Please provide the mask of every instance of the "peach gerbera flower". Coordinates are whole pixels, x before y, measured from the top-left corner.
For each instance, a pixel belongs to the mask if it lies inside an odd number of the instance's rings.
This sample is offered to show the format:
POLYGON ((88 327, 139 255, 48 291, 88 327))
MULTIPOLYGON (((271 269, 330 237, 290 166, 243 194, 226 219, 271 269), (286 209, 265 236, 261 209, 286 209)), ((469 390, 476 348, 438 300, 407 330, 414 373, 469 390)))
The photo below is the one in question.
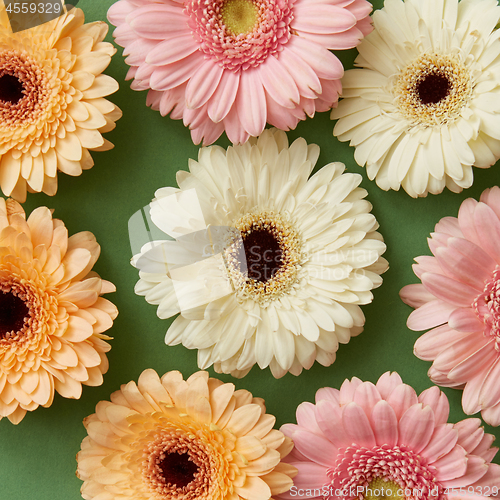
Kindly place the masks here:
POLYGON ((295 448, 285 460, 296 467, 299 471, 290 492, 279 496, 284 500, 296 498, 330 500, 457 500, 467 498, 481 500, 497 496, 500 486, 500 465, 491 462, 499 448, 490 448, 495 436, 484 433, 480 419, 470 418, 454 424, 448 423, 449 405, 447 397, 435 386, 424 391, 418 396, 413 388, 403 383, 399 374, 386 372, 376 383, 364 382, 355 377, 350 381, 346 380, 339 389, 321 388, 316 395, 316 404, 302 403, 297 410, 297 424, 286 424, 280 429, 294 440, 295 448))
POLYGON ((474 414, 480 410, 485 421, 491 425, 500 426, 500 229, 500 187, 484 190, 479 202, 471 198, 463 201, 457 217, 445 217, 437 224, 428 244, 434 256, 419 256, 413 268, 415 273, 422 283, 405 286, 401 291, 402 300, 416 309, 408 318, 408 327, 415 331, 433 328, 416 341, 414 352, 421 359, 434 362, 428 373, 432 381, 439 385, 464 389, 462 401, 465 414, 474 414))
POLYGON ((16 201, 0 199, 0 316, 3 320, 0 324, 0 419, 7 416, 13 424, 19 423, 28 411, 34 410, 39 406, 50 407, 55 391, 65 397, 80 398, 83 384, 94 386, 102 384, 102 375, 109 368, 105 353, 111 348, 105 340, 111 339, 102 333, 109 329, 117 313, 117 307, 99 295, 116 290, 110 282, 102 280, 91 270, 100 253, 100 248, 91 232, 81 232, 70 237, 62 221, 53 218, 47 207, 37 208, 26 221, 24 210, 16 201))
POLYGON ((112 148, 111 144, 100 135, 113 129, 121 112, 115 105, 104 98, 119 89, 115 79, 101 73, 108 65, 116 49, 109 43, 103 41, 108 29, 105 22, 96 22, 85 25, 83 11, 74 7, 67 13, 49 22, 31 29, 15 33, 11 31, 5 11, 0 18, 0 187, 4 194, 20 201, 26 200, 26 190, 54 195, 57 190, 57 170, 76 177, 94 165, 89 150, 102 151, 112 148))
POLYGON ((147 105, 174 119, 182 119, 190 129, 194 143, 211 144, 225 131, 232 143, 244 143, 249 137, 261 135, 267 122, 282 130, 294 129, 299 121, 314 116, 315 112, 328 110, 336 103, 341 89, 342 63, 329 49, 347 49, 355 47, 363 36, 371 31, 371 4, 365 0, 119 0, 108 11, 108 20, 117 27, 114 34, 117 43, 125 48, 126 61, 131 67, 127 79, 134 78, 133 90, 149 90, 147 105))
POLYGON ((137 384, 130 382, 111 395, 111 402, 101 401, 96 408, 96 412, 83 421, 89 435, 82 441, 82 450, 77 454, 78 466, 77 474, 84 482, 81 492, 84 499, 112 500, 118 498, 140 500, 160 499, 191 500, 266 500, 289 489, 297 469, 280 461, 293 447, 291 440, 273 428, 276 419, 265 412, 264 401, 245 390, 236 391, 233 384, 210 378, 207 372, 197 372, 185 381, 178 371, 167 372, 161 379, 154 370, 148 369, 142 373, 137 384))

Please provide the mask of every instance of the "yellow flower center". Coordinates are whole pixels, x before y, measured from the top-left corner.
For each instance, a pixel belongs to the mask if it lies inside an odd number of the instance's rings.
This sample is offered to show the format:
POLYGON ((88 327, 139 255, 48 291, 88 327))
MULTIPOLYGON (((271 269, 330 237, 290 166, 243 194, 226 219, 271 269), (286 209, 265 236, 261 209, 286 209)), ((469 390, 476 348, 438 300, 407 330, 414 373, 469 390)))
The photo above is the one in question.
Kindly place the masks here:
POLYGON ((222 16, 222 20, 226 27, 226 29, 235 35, 245 34, 252 31, 257 23, 259 16, 259 8, 250 0, 227 0, 224 4, 221 10, 222 16))
POLYGON ((401 488, 398 484, 393 481, 389 480, 379 477, 377 477, 370 482, 367 488, 364 500, 405 500, 405 496, 398 494, 398 491, 401 492, 401 488))
POLYGON ((421 55, 418 59, 407 66, 396 78, 393 89, 396 105, 404 116, 415 126, 430 127, 447 123, 459 117, 463 109, 470 102, 474 85, 472 75, 458 55, 429 53, 421 55))

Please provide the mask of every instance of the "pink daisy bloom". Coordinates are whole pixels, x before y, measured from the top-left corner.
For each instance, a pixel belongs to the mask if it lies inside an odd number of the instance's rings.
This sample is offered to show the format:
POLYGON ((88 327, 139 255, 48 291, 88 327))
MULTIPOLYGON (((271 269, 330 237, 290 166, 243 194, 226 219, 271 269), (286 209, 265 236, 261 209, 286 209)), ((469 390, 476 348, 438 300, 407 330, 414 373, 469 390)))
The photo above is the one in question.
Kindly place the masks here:
POLYGON ((449 408, 447 397, 435 386, 417 395, 413 388, 403 383, 399 375, 387 372, 374 384, 354 378, 342 384, 341 389, 323 388, 316 393, 316 404, 304 402, 297 409, 297 424, 285 424, 280 431, 293 439, 295 447, 285 460, 298 469, 292 490, 277 497, 284 499, 378 500, 390 498, 394 500, 440 500, 465 499, 468 495, 476 499, 483 499, 497 494, 500 487, 500 465, 490 463, 499 448, 490 448, 495 436, 483 432, 480 419, 470 418, 455 424, 447 423, 449 408))
POLYGON ((438 385, 464 389, 462 401, 465 414, 473 414, 481 410, 483 419, 491 425, 500 426, 500 187, 494 187, 483 192, 479 202, 471 198, 463 201, 457 217, 445 217, 436 225, 429 241, 429 247, 434 256, 417 256, 413 269, 422 283, 405 286, 400 293, 402 300, 416 309, 408 318, 408 328, 418 331, 433 328, 416 341, 414 352, 421 359, 434 362, 428 373, 432 381, 438 385))
POLYGON ((114 33, 116 43, 125 48, 126 62, 131 66, 126 79, 134 78, 133 90, 149 90, 147 104, 164 116, 170 113, 172 119, 182 119, 190 129, 194 143, 212 144, 225 130, 232 143, 243 143, 251 136, 260 136, 267 122, 283 130, 294 129, 298 122, 318 111, 328 111, 337 101, 341 88, 340 79, 344 73, 341 61, 327 49, 347 49, 355 47, 363 36, 371 31, 371 4, 364 0, 120 0, 108 10, 108 20, 117 27, 114 33))

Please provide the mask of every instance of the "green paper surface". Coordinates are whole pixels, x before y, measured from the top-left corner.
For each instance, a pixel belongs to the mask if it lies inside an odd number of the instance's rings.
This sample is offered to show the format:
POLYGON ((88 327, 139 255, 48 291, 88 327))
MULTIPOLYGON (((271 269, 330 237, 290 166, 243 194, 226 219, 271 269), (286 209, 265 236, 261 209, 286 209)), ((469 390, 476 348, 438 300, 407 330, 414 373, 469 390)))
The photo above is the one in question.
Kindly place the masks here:
MULTIPOLYGON (((103 250, 94 270, 117 286, 117 292, 106 296, 117 305, 120 313, 109 333, 114 338, 109 356, 110 368, 101 387, 84 387, 81 400, 68 400, 56 394, 53 405, 27 414, 21 423, 15 427, 5 418, 0 423, 0 500, 76 500, 80 498, 81 481, 75 477, 76 463, 75 456, 86 433, 81 421, 94 411, 95 405, 129 380, 136 380, 144 369, 153 368, 161 375, 167 371, 177 369, 186 377, 197 370, 196 353, 181 346, 167 347, 164 343, 164 335, 171 321, 159 320, 155 307, 133 292, 139 273, 130 264, 131 253, 127 222, 132 215, 150 202, 157 188, 175 185, 176 170, 187 169, 188 159, 197 157, 198 147, 192 143, 189 131, 182 124, 146 107, 146 92, 134 92, 124 79, 128 69, 120 47, 106 72, 118 80, 121 89, 109 98, 122 109, 124 115, 114 130, 104 136, 116 145, 110 152, 92 153, 96 166, 76 178, 59 173, 59 190, 55 197, 30 193, 24 207, 28 213, 42 205, 55 209, 54 217, 63 219, 71 234, 87 230, 94 233, 103 250)), ((316 169, 332 161, 345 162, 348 172, 359 172, 388 248, 385 255, 390 265, 382 286, 374 292, 374 303, 363 307, 367 322, 364 333, 339 348, 336 362, 327 369, 317 364, 297 377, 289 374, 278 381, 266 370, 256 367, 243 379, 214 375, 265 399, 268 411, 277 417, 277 427, 286 422, 295 422, 296 406, 304 401, 314 401, 315 391, 324 386, 339 387, 344 379, 355 376, 374 382, 385 370, 397 371, 418 393, 431 386, 427 373, 430 364, 413 356, 413 344, 420 335, 406 328, 406 320, 412 309, 401 302, 398 293, 404 285, 418 282, 411 269, 414 256, 430 254, 426 239, 442 216, 456 216, 461 202, 469 197, 478 198, 484 189, 500 184, 500 170, 498 164, 487 170, 474 169, 474 186, 458 195, 448 192, 422 199, 412 199, 403 191, 384 192, 367 179, 366 172, 354 162, 354 149, 332 137, 333 124, 328 113, 319 113, 287 134, 291 142, 300 136, 322 148, 316 169)), ((84 10, 87 22, 106 19, 106 12, 114 0, 81 0, 78 6, 84 10)), ((461 391, 444 389, 450 400, 450 423, 466 418, 461 408, 461 391)), ((347 68, 351 67, 357 51, 353 50, 338 54, 347 68)), ((226 148, 230 143, 224 135, 217 143, 226 148)), ((486 430, 500 437, 500 430, 485 426, 486 430)), ((111 28, 107 40, 112 41, 111 28)))

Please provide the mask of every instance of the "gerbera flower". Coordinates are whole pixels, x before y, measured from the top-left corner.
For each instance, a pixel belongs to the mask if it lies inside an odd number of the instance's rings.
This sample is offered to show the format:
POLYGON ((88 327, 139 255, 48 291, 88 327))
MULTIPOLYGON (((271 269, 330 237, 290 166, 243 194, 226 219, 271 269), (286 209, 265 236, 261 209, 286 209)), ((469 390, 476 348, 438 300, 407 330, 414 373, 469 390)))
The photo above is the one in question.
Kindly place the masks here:
POLYGON ((490 448, 495 436, 484 433, 480 419, 466 419, 456 424, 448 424, 449 405, 446 395, 434 386, 417 396, 413 388, 403 383, 399 375, 387 372, 374 384, 354 378, 342 384, 341 389, 323 388, 316 393, 316 403, 302 403, 297 410, 297 424, 286 424, 280 429, 293 439, 295 448, 285 460, 299 469, 292 490, 278 497, 288 500, 294 498, 336 500, 372 500, 390 498, 397 500, 439 500, 471 498, 484 499, 497 495, 500 487, 500 465, 491 462, 499 448, 490 448))
POLYGON ((17 33, 11 32, 6 15, 0 16, 0 187, 4 194, 23 202, 26 198, 26 190, 54 195, 57 189, 57 170, 76 177, 94 165, 89 151, 103 151, 111 148, 112 144, 102 137, 102 133, 112 130, 121 113, 116 106, 104 98, 119 89, 114 79, 101 73, 108 65, 115 50, 112 44, 103 41, 108 29, 105 22, 96 22, 84 25, 84 14, 80 9, 75 8, 48 23, 17 33))
POLYGON ((120 0, 109 9, 108 18, 117 28, 114 33, 117 43, 125 48, 126 61, 131 67, 127 79, 134 78, 132 89, 149 91, 147 104, 164 116, 170 113, 172 119, 182 119, 190 129, 194 143, 212 144, 225 130, 232 143, 243 143, 251 136, 259 136, 267 122, 283 130, 294 129, 298 122, 318 111, 327 111, 337 101, 343 68, 339 60, 327 49, 347 49, 356 46, 360 39, 371 30, 370 18, 371 4, 365 0, 208 0, 120 0))
POLYGON ((441 193, 445 186, 454 192, 470 187, 473 181, 472 166, 486 168, 494 164, 500 156, 498 144, 500 125, 500 44, 495 27, 500 17, 500 8, 495 0, 386 0, 383 9, 374 13, 374 31, 360 45, 355 65, 362 69, 349 70, 342 81, 344 98, 331 116, 339 119, 334 128, 334 135, 356 147, 355 158, 359 165, 366 165, 368 176, 384 190, 404 188, 412 197, 441 193))
POLYGON ((428 373, 434 383, 443 386, 465 388, 462 400, 463 408, 466 414, 473 414, 481 410, 484 420, 492 425, 500 426, 500 208, 500 188, 494 187, 483 192, 479 202, 471 198, 463 201, 457 218, 445 217, 437 224, 428 244, 434 257, 426 256, 417 257, 414 272, 422 280, 421 284, 408 285, 401 290, 401 299, 416 309, 408 318, 408 327, 413 330, 432 329, 417 340, 414 353, 423 360, 435 361, 428 373))
POLYGON ((42 406, 51 406, 55 391, 67 398, 79 398, 82 391, 82 384, 96 386, 101 384, 108 365, 105 353, 109 350, 108 337, 102 333, 110 328, 117 313, 115 306, 99 295, 116 290, 110 282, 102 280, 91 270, 100 253, 100 248, 91 232, 82 232, 69 237, 62 221, 53 218, 47 207, 37 208, 26 221, 24 211, 16 201, 0 199, 0 319, 0 419, 7 416, 13 424, 19 423, 27 412, 42 406))
POLYGON ((158 316, 165 319, 181 312, 168 330, 165 340, 168 345, 182 344, 187 347, 199 349, 197 360, 201 369, 214 364, 216 371, 243 377, 256 362, 262 368, 269 366, 275 377, 281 377, 288 371, 296 375, 316 361, 327 367, 334 362, 339 342, 344 343, 362 331, 364 317, 359 305, 372 302, 372 289, 381 285, 380 274, 386 270, 387 262, 379 256, 386 250, 375 217, 369 213, 371 206, 364 198, 367 191, 357 187, 361 181, 361 175, 343 173, 345 166, 340 163, 330 163, 308 180, 319 155, 319 148, 298 138, 289 148, 286 133, 272 129, 243 145, 230 147, 227 151, 217 146, 200 149, 198 161, 190 161, 190 172, 179 171, 176 179, 181 189, 167 188, 158 190, 151 206, 152 224, 179 240, 158 242, 145 246, 132 263, 141 270, 136 292, 158 306, 158 316), (210 258, 199 251, 207 247, 202 238, 195 244, 196 236, 208 227, 226 228, 228 236, 238 235, 226 246, 221 243, 210 258))
POLYGON ((81 492, 84 499, 112 500, 116 498, 132 498, 136 500, 164 499, 189 500, 199 499, 212 500, 269 500, 271 496, 288 491, 297 469, 280 461, 293 447, 291 440, 273 428, 276 418, 266 413, 264 401, 245 390, 235 390, 234 385, 210 378, 207 372, 197 372, 184 381, 181 373, 174 371, 168 372, 160 379, 154 370, 148 369, 142 373, 137 384, 130 382, 111 395, 111 402, 101 401, 96 407, 96 412, 83 421, 89 435, 82 441, 82 449, 78 454, 78 477, 84 481, 81 492))

